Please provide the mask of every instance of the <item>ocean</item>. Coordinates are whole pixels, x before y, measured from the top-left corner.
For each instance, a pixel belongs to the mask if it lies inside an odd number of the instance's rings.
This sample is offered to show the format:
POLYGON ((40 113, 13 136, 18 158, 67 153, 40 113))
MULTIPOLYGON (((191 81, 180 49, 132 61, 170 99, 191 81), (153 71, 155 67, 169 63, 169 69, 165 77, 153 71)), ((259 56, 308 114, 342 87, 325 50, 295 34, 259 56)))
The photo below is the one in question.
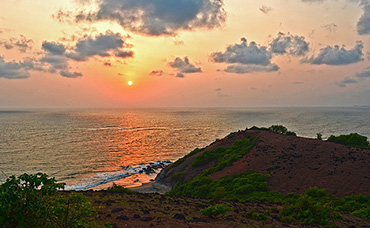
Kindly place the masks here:
POLYGON ((22 110, 0 110, 0 183, 4 182, 8 176, 29 173, 44 172, 61 182, 65 182, 67 190, 101 189, 111 186, 113 182, 129 187, 138 186, 153 179, 160 170, 149 173, 147 167, 160 166, 175 161, 196 148, 202 148, 234 131, 243 130, 252 126, 267 127, 277 124, 284 125, 299 136, 315 138, 317 133, 321 133, 324 140, 331 135, 349 134, 354 132, 370 137, 370 107, 353 107, 351 108, 247 108, 169 109, 108 109, 22 110))

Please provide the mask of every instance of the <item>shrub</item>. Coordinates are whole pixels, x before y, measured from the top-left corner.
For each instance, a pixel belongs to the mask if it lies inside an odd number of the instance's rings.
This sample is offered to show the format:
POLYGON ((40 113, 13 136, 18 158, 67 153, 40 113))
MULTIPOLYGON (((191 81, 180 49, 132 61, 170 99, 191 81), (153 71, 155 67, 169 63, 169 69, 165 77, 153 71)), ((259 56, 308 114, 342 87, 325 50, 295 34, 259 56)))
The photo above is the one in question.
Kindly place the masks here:
POLYGON ((218 204, 214 206, 210 206, 206 208, 201 210, 201 212, 204 216, 211 217, 215 217, 217 216, 226 214, 227 211, 230 211, 230 209, 226 206, 222 204, 218 204))
POLYGON ((23 174, 18 177, 12 176, 7 179, 5 183, 0 186, 0 227, 58 227, 62 228, 67 227, 96 227, 94 220, 96 213, 92 206, 83 195, 73 194, 63 194, 57 191, 64 188, 65 183, 56 183, 55 178, 48 178, 47 174, 40 173, 35 174, 23 174))
POLYGON ((48 215, 49 227, 67 228, 82 227, 99 227, 95 220, 97 216, 96 210, 84 195, 76 193, 71 193, 69 194, 60 194, 52 197, 47 201, 48 207, 48 215))
POLYGON ((293 218, 307 224, 316 224, 329 225, 332 221, 340 216, 335 210, 334 206, 333 206, 329 196, 327 196, 326 191, 322 189, 315 188, 311 188, 305 191, 307 192, 296 200, 285 206, 280 213, 283 217, 292 217, 288 219, 290 220, 293 218))
POLYGON ((315 134, 317 135, 317 139, 320 140, 322 140, 322 134, 320 133, 315 134))
POLYGON ((25 174, 18 176, 20 177, 10 176, 5 183, 0 186, 0 227, 37 227, 42 226, 47 223, 46 215, 48 210, 46 203, 47 198, 56 194, 58 189, 63 189, 65 184, 56 182, 54 178, 49 178, 46 174, 38 173, 33 175, 25 174))
POLYGON ((327 140, 327 141, 342 144, 347 146, 351 146, 363 148, 370 148, 370 145, 368 141, 366 136, 363 136, 356 133, 352 133, 348 135, 343 135, 337 136, 331 135, 327 140))
POLYGON ((108 193, 109 192, 118 193, 116 192, 130 193, 134 193, 134 191, 128 189, 123 187, 123 186, 118 185, 113 182, 112 186, 107 188, 108 193))

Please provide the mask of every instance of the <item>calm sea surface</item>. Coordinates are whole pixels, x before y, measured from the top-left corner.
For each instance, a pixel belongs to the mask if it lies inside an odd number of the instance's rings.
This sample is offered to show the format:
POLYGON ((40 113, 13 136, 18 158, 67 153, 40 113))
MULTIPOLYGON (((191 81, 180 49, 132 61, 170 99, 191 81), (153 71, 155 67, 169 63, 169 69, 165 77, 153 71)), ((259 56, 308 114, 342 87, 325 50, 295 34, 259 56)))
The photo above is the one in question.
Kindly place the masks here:
POLYGON ((102 110, 34 110, 14 111, 0 110, 0 183, 4 182, 7 176, 28 173, 44 172, 67 184, 67 189, 73 189, 80 190, 92 187, 99 188, 110 186, 114 182, 128 186, 138 185, 155 177, 155 174, 146 175, 139 172, 150 163, 167 160, 174 161, 196 148, 206 146, 218 138, 222 138, 231 132, 255 126, 270 126, 274 124, 281 124, 301 136, 315 138, 318 132, 322 133, 324 139, 333 134, 337 135, 355 132, 370 137, 370 108, 247 108, 245 109, 156 109, 126 110, 122 109, 102 110))

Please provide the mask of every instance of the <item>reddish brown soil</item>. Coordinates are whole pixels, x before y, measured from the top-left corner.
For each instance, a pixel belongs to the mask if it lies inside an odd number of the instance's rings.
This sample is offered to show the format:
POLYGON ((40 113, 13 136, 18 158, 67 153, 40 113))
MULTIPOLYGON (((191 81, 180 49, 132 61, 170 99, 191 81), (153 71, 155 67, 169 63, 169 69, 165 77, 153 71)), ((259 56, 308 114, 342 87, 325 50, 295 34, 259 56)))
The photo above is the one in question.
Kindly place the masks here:
POLYGON ((324 188, 330 193, 338 197, 346 196, 355 193, 370 194, 370 149, 361 149, 315 139, 311 139, 299 137, 283 135, 267 131, 255 130, 246 130, 237 132, 233 136, 229 136, 205 148, 205 150, 187 158, 183 163, 171 169, 165 169, 160 180, 173 186, 179 181, 175 174, 179 172, 183 172, 184 182, 200 174, 202 171, 212 167, 216 164, 211 162, 209 164, 195 168, 191 165, 196 156, 208 150, 212 150, 220 146, 230 146, 237 140, 247 137, 253 137, 258 136, 258 140, 256 146, 244 157, 230 166, 209 176, 213 179, 217 179, 229 175, 236 174, 251 170, 266 174, 270 174, 269 185, 271 190, 278 190, 282 193, 294 192, 297 193, 304 193, 305 189, 312 187, 324 188))
POLYGON ((266 174, 270 174, 269 185, 272 190, 278 190, 282 193, 294 192, 299 193, 304 193, 304 190, 310 187, 316 187, 323 188, 338 197, 361 193, 364 194, 370 194, 370 149, 361 149, 315 139, 310 139, 292 136, 288 136, 265 131, 254 131, 248 130, 248 134, 260 137, 255 148, 242 159, 221 171, 211 175, 211 179, 217 179, 224 176, 251 170, 266 174))

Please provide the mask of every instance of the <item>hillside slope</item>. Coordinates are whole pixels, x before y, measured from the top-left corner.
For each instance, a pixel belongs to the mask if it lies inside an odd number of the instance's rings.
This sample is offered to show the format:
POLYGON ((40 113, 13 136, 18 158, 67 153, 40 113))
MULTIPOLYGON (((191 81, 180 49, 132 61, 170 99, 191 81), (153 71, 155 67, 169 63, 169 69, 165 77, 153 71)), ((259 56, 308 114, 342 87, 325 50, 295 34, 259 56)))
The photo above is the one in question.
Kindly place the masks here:
POLYGON ((208 151, 215 151, 220 147, 228 147, 234 144, 235 142, 246 138, 252 140, 257 139, 251 150, 239 160, 220 170, 208 176, 214 180, 230 175, 242 173, 246 171, 254 171, 265 174, 271 174, 268 183, 270 190, 277 190, 283 193, 293 192, 298 193, 304 193, 304 190, 310 187, 317 187, 326 189, 328 193, 341 197, 355 193, 370 194, 370 150, 347 146, 315 139, 311 139, 274 133, 269 131, 257 130, 246 130, 233 133, 221 140, 219 140, 207 147, 199 151, 195 151, 189 155, 163 170, 161 174, 157 177, 157 180, 175 186, 179 181, 186 182, 200 174, 200 173, 217 165, 217 162, 213 160, 199 166, 194 166, 194 162, 198 156, 201 156, 208 151))

